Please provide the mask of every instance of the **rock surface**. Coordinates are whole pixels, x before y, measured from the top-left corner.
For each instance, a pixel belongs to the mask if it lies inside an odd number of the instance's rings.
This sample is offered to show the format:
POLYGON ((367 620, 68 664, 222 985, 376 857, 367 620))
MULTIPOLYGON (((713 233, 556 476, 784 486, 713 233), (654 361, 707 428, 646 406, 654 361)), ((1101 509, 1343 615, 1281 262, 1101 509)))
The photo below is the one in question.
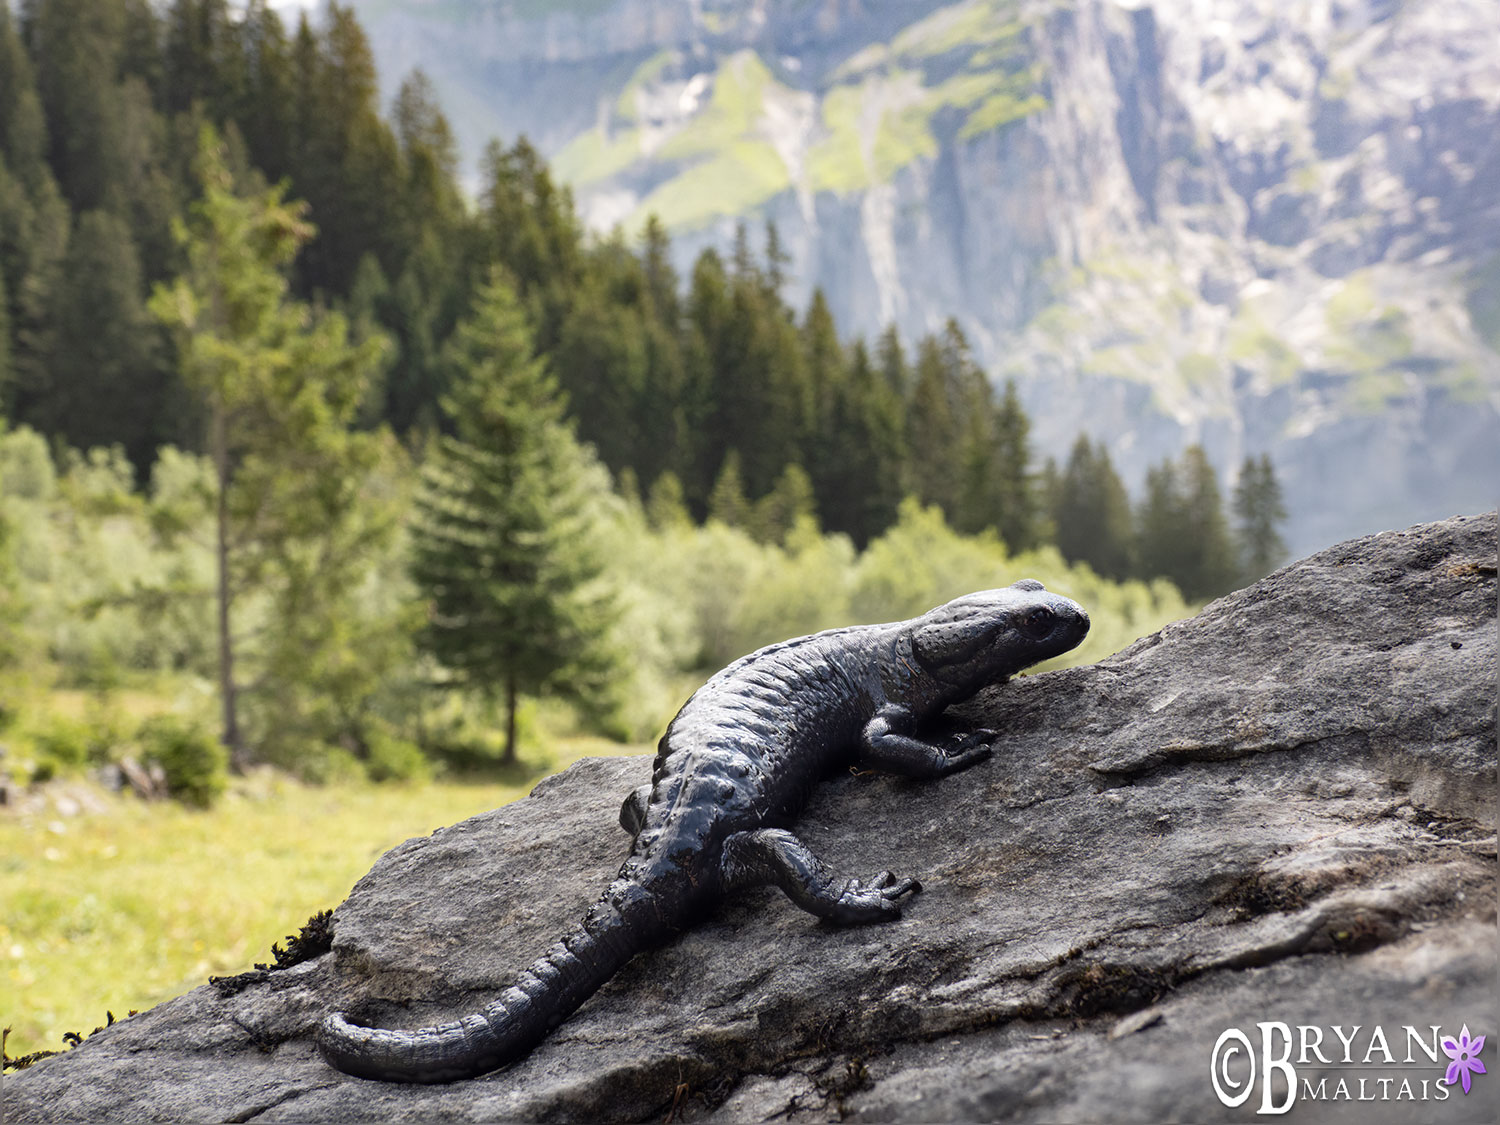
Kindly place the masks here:
POLYGON ((1221 1032, 1239 1027, 1258 1045, 1258 1021, 1320 1027, 1329 1058, 1340 1060, 1332 1025, 1360 1025, 1351 1066, 1297 1070, 1301 1079, 1410 1078, 1413 1101, 1296 1101, 1294 1120, 1494 1121, 1500 1080, 1495 1059, 1496 517, 1491 513, 1348 542, 1293 565, 1098 664, 1022 679, 984 694, 954 719, 1000 730, 992 761, 936 784, 848 774, 821 786, 797 830, 831 865, 863 874, 885 867, 920 876, 925 886, 898 923, 842 931, 816 922, 770 890, 725 903, 703 924, 633 962, 524 1061, 481 1079, 432 1089, 359 1082, 325 1068, 309 1033, 330 1005, 413 1026, 480 1007, 596 897, 626 852, 614 820, 620 797, 649 774, 648 758, 587 760, 540 784, 528 799, 403 844, 383 856, 337 911, 334 951, 226 997, 208 985, 97 1034, 80 1047, 4 1080, 4 1109, 11 1119, 50 1121, 662 1120, 1083 1121, 1243 1120, 1255 1117, 1260 1088, 1238 1110, 1221 1106, 1210 1083, 1210 1055, 1221 1032), (1406 1024, 1456 1034, 1462 1024, 1487 1035, 1487 1074, 1438 1101, 1440 1068, 1404 1066, 1406 1024), (1359 1064, 1379 1024, 1399 1065, 1383 1071, 1359 1064))

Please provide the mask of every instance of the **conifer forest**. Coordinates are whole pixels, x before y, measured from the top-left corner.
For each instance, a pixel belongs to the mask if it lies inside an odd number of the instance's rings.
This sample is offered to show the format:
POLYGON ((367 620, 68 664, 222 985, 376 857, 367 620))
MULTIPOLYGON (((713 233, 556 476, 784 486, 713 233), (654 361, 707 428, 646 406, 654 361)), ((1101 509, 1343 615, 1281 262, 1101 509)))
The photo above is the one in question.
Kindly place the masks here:
POLYGON ((917 575, 869 576, 885 548, 924 525, 998 560, 1036 555, 1042 568, 1115 583, 1134 614, 1213 597, 1277 565, 1282 499, 1269 459, 1247 460, 1237 482, 1220 482, 1199 448, 1158 466, 1133 505, 1100 442, 1083 433, 1064 464, 1037 462, 1016 392, 987 378, 955 322, 920 340, 846 338, 817 292, 804 310, 787 307, 776 228, 741 231, 730 256, 703 251, 686 278, 675 274, 663 225, 591 237, 538 153, 522 137, 491 142, 475 199, 459 186, 454 135, 420 71, 382 108, 372 54, 351 8, 288 24, 261 0, 240 8, 222 0, 27 0, 0 13, 0 482, 4 497, 6 661, 78 685, 159 670, 200 672, 217 685, 219 736, 238 764, 263 759, 306 770, 331 746, 363 759, 421 706, 402 694, 437 685, 503 704, 529 694, 569 694, 603 722, 622 667, 691 674, 783 632, 908 610, 917 575), (609 638, 641 640, 645 590, 695 537, 720 538, 714 605, 692 622, 654 623, 654 659, 621 661, 609 638), (835 574, 809 575, 798 607, 734 571, 793 572, 811 551, 835 574), (626 551, 609 537, 629 539, 638 569, 619 574, 626 551), (860 583, 888 583, 887 604, 860 583))

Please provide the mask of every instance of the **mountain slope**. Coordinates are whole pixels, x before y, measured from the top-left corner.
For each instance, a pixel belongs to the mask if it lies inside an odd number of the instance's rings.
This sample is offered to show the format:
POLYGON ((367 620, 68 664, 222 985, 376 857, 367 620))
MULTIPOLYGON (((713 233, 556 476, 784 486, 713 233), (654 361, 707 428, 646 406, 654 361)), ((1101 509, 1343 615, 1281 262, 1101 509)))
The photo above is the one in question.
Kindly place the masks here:
POLYGON ((1158 0, 1154 3, 888 0, 576 0, 570 3, 355 0, 389 81, 419 64, 435 78, 471 154, 486 135, 528 133, 553 160, 592 226, 636 228, 650 210, 668 220, 684 263, 705 245, 728 246, 737 220, 776 221, 798 301, 819 284, 845 331, 870 334, 894 320, 909 340, 956 315, 997 377, 1017 377, 1042 451, 1061 457, 1080 430, 1104 438, 1129 483, 1150 464, 1199 439, 1225 474, 1247 454, 1271 453, 1290 495, 1294 552, 1361 531, 1493 504, 1500 454, 1500 44, 1483 0, 1158 0))

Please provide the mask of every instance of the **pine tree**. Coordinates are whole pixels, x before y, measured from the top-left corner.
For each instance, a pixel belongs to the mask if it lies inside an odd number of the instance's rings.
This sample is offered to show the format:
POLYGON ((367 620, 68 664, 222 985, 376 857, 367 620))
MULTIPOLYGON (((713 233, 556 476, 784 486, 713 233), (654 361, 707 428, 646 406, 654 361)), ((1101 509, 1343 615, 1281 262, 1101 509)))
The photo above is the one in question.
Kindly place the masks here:
POLYGON ((9 304, 6 291, 4 273, 0 270, 0 421, 5 417, 5 406, 9 400, 9 392, 13 383, 14 375, 11 353, 11 337, 9 304))
POLYGON ((215 477, 216 598, 223 739, 239 768, 267 752, 288 765, 308 748, 302 734, 314 699, 345 671, 332 651, 342 613, 370 555, 392 531, 391 521, 370 520, 356 509, 356 497, 382 453, 375 436, 348 431, 381 354, 378 339, 351 345, 341 316, 321 315, 291 299, 285 269, 312 232, 300 205, 285 203, 281 187, 244 196, 235 193, 222 141, 206 126, 200 140, 196 174, 203 195, 180 230, 187 269, 171 286, 158 285, 149 309, 176 334, 184 382, 201 402, 215 477), (240 608, 254 597, 267 604, 269 642, 248 648, 240 608), (255 749, 245 737, 239 706, 247 685, 267 699, 255 749), (247 657, 256 676, 243 675, 247 657))
POLYGON ((745 494, 738 450, 730 448, 725 455, 721 469, 708 498, 708 518, 732 527, 748 527, 753 520, 752 507, 745 494))
POLYGON ((683 485, 674 472, 667 471, 658 476, 651 486, 645 504, 647 523, 658 532, 692 525, 691 517, 685 502, 683 485))
POLYGON ((158 325, 149 318, 141 294, 141 271, 129 229, 123 220, 106 211, 90 211, 81 216, 65 261, 63 282, 54 308, 58 334, 51 366, 53 385, 37 427, 83 449, 120 443, 142 474, 153 461, 168 374, 158 357, 158 325))
POLYGON ((1234 554, 1215 473, 1200 445, 1187 448, 1178 467, 1167 461, 1148 470, 1145 495, 1137 515, 1137 558, 1141 578, 1165 577, 1175 583, 1188 600, 1201 600, 1219 595, 1231 589, 1236 577, 1234 554))
POLYGON ((837 479, 847 465, 854 436, 845 428, 849 420, 844 414, 848 396, 843 353, 831 312, 821 289, 815 289, 801 327, 800 340, 805 381, 801 405, 803 428, 800 438, 801 461, 807 468, 820 509, 846 511, 856 500, 843 492, 844 488, 857 487, 855 482, 837 479))
MULTIPOLYGON (((1148 468, 1143 496, 1136 514, 1136 555, 1139 577, 1146 579, 1179 575, 1186 569, 1184 535, 1185 519, 1176 469, 1169 459, 1148 468)), ((1061 539, 1063 529, 1059 526, 1058 532, 1061 539)))
POLYGON ((682 474, 684 493, 690 506, 703 513, 726 450, 735 446, 732 432, 727 428, 722 398, 727 375, 719 366, 719 358, 728 352, 731 309, 728 280, 721 258, 711 249, 704 250, 694 262, 686 305, 683 338, 684 398, 687 404, 693 444, 683 455, 690 469, 682 474))
POLYGON ((478 220, 485 262, 503 266, 534 319, 537 348, 547 354, 555 347, 563 321, 571 305, 571 296, 580 279, 584 256, 583 229, 575 213, 570 192, 556 186, 538 151, 522 137, 508 150, 493 140, 483 156, 478 220))
MULTIPOLYGON (((24 679, 32 654, 27 651, 31 646, 24 634, 25 608, 22 589, 15 563, 14 534, 5 506, 0 503, 0 732, 4 732, 14 719, 24 696, 24 679)), ((4 438, 6 430, 5 420, 0 416, 0 439, 4 438)), ((0 500, 5 496, 4 479, 0 476, 0 500)))
POLYGON ((1183 499, 1188 540, 1191 546, 1190 565, 1182 580, 1181 588, 1185 596, 1194 599, 1216 597, 1234 588, 1239 570, 1216 473, 1202 446, 1194 444, 1184 452, 1182 460, 1183 499))
POLYGON ((28 41, 49 134, 49 163, 66 198, 78 212, 109 205, 111 190, 122 170, 118 144, 118 60, 124 33, 124 7, 121 0, 45 0, 28 12, 28 41))
POLYGON ((654 215, 647 221, 639 263, 644 288, 641 297, 647 367, 639 404, 639 447, 635 458, 641 479, 653 479, 669 469, 679 476, 692 474, 704 407, 689 379, 681 301, 677 291, 678 279, 670 261, 670 247, 664 229, 654 215))
POLYGON ((9 4, 0 4, 0 160, 26 187, 34 190, 38 185, 37 180, 43 173, 47 136, 41 101, 36 85, 34 70, 16 28, 9 4))
POLYGON ((1233 508, 1236 518, 1236 534, 1242 582, 1249 583, 1263 577, 1280 564, 1286 555, 1286 544, 1279 531, 1287 516, 1283 495, 1268 454, 1262 454, 1260 458, 1246 457, 1233 496, 1233 508))
POLYGON ((893 523, 903 494, 904 460, 902 404, 870 362, 864 343, 858 340, 852 348, 846 377, 841 381, 826 439, 831 450, 824 491, 817 505, 829 530, 848 534, 861 548, 893 523))
POLYGON ((197 102, 214 118, 223 120, 237 107, 234 92, 228 82, 232 39, 231 21, 226 0, 173 0, 166 14, 163 56, 165 109, 172 114, 187 113, 197 102))
MULTIPOLYGON (((573 294, 571 307, 562 323, 551 359, 561 385, 572 407, 580 438, 593 444, 603 463, 613 471, 639 463, 639 451, 645 446, 641 424, 650 420, 643 418, 649 364, 646 323, 640 309, 614 299, 608 289, 610 278, 596 267, 573 294)), ((638 264, 630 254, 624 256, 631 266, 638 264)))
POLYGON ((778 228, 774 221, 768 220, 766 224, 766 282, 769 292, 779 297, 786 282, 786 270, 791 260, 782 246, 778 228))
POLYGON ((289 37, 280 17, 264 0, 248 0, 244 16, 234 29, 237 45, 247 77, 244 103, 237 108, 235 119, 244 137, 253 162, 273 184, 290 173, 292 157, 291 144, 294 126, 296 88, 289 37))
POLYGON ((1052 518, 1056 531, 1056 545, 1069 562, 1086 562, 1100 575, 1122 581, 1133 572, 1133 531, 1128 497, 1102 443, 1096 448, 1085 435, 1080 435, 1071 452, 1065 469, 1054 486, 1052 518))
POLYGON ((665 227, 654 213, 648 216, 642 235, 642 262, 650 301, 655 315, 661 323, 676 330, 680 313, 680 301, 678 293, 678 279, 671 261, 670 241, 665 227))
POLYGON ((538 356, 524 310, 511 284, 496 270, 477 295, 473 313, 461 323, 446 353, 454 372, 443 405, 456 436, 444 437, 424 473, 411 572, 430 609, 419 643, 445 669, 449 684, 505 704, 505 761, 516 760, 516 706, 521 695, 561 694, 585 703, 613 664, 603 640, 614 619, 613 602, 599 580, 604 566, 594 546, 597 497, 608 490, 608 477, 564 421, 564 401, 544 359, 538 356))
MULTIPOLYGON (((994 430, 995 450, 993 460, 995 476, 993 521, 1003 541, 1012 552, 1028 551, 1040 543, 1041 502, 1031 468, 1031 452, 1029 440, 1030 421, 1022 406, 1013 380, 1007 380, 1004 392, 995 407, 994 430)), ((1125 528, 1128 535, 1128 505, 1125 510, 1125 528)))
POLYGON ((965 364, 962 373, 965 385, 957 414, 960 427, 959 449, 957 458, 959 474, 947 514, 953 528, 963 534, 974 535, 994 528, 999 488, 996 466, 997 447, 993 395, 984 374, 970 364, 965 364))
POLYGON ((954 381, 937 338, 926 336, 919 345, 914 386, 907 412, 907 443, 910 454, 912 492, 925 504, 936 504, 948 512, 954 511, 957 498, 956 484, 961 473, 960 452, 963 443, 962 419, 956 414, 954 381))
POLYGON ((792 462, 786 465, 772 489, 755 503, 751 531, 760 542, 784 544, 792 531, 803 521, 810 521, 815 528, 817 524, 817 508, 811 479, 798 463, 792 462))
POLYGON ((903 403, 911 393, 910 381, 911 376, 897 328, 891 323, 882 333, 877 344, 876 364, 889 389, 903 403))

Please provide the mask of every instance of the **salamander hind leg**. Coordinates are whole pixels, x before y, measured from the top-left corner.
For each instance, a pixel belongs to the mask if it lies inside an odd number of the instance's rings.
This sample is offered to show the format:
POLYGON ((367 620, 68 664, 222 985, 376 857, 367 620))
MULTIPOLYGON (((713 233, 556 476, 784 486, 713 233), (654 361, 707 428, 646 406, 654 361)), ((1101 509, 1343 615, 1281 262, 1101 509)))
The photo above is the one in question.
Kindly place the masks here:
POLYGON ((857 924, 897 919, 901 912, 900 898, 921 889, 915 878, 898 879, 888 870, 866 880, 832 874, 802 842, 786 830, 761 829, 736 833, 726 838, 721 865, 724 889, 731 890, 766 884, 779 886, 795 904, 815 915, 842 924, 857 924))

